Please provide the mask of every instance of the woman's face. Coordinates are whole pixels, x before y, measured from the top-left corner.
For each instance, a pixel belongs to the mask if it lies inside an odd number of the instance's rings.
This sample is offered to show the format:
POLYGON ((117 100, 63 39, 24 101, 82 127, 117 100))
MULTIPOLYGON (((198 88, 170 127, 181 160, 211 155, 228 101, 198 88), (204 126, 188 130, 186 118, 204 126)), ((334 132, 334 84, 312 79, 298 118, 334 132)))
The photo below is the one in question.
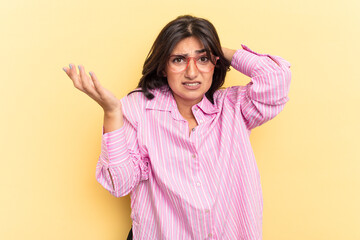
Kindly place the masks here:
POLYGON ((175 47, 170 55, 170 59, 165 69, 165 74, 178 107, 190 106, 190 107, 200 102, 211 86, 214 71, 213 67, 209 72, 199 71, 198 66, 207 59, 203 44, 195 37, 189 37, 180 41, 175 47), (180 72, 176 71, 169 65, 170 61, 176 64, 182 61, 186 61, 186 59, 190 59, 186 69, 180 72), (196 66, 195 59, 199 59, 196 66))

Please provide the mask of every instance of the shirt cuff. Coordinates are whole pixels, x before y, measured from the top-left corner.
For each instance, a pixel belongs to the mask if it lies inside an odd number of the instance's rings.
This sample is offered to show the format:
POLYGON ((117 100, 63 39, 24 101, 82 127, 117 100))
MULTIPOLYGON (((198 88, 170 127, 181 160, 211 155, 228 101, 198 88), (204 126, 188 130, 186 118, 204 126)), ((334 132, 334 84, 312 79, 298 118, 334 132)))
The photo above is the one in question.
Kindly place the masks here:
POLYGON ((231 66, 235 69, 244 74, 252 78, 251 74, 253 69, 257 62, 259 57, 264 55, 256 53, 248 48, 248 47, 242 44, 242 49, 237 50, 233 56, 231 63, 231 66))
POLYGON ((100 157, 100 161, 103 166, 107 168, 111 166, 118 165, 124 162, 128 157, 127 141, 126 140, 125 129, 126 128, 122 127, 118 129, 107 133, 104 133, 104 127, 103 129, 102 144, 100 157))

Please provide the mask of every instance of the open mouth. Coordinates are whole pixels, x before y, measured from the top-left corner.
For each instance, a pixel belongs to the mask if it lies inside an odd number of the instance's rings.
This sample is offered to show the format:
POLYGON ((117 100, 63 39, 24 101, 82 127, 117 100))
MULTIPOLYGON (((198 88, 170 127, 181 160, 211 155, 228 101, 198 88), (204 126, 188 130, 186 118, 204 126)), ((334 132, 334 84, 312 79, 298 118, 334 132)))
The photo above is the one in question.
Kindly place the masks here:
POLYGON ((190 86, 196 86, 201 84, 198 82, 194 82, 196 83, 183 83, 183 85, 190 86))

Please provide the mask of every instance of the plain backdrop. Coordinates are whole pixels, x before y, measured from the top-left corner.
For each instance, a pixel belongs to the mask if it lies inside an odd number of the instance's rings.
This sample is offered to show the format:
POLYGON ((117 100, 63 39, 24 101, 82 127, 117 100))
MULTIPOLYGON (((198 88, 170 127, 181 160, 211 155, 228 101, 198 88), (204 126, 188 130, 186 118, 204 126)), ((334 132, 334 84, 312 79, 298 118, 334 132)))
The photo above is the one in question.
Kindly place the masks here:
MULTIPOLYGON (((141 75, 142 65, 155 38, 164 25, 179 15, 190 14, 209 19, 217 29, 223 46, 239 49, 243 43, 254 51, 281 56, 292 64, 292 81, 288 103, 283 112, 271 121, 252 131, 251 139, 261 176, 264 200, 263 240, 360 240, 360 180, 359 127, 360 79, 358 71, 360 48, 360 2, 356 0, 294 0, 222 1, 186 0, 178 1, 168 0, 104 1, 84 0, 18 0, 6 1, 0 0, 0 113, 1 150, 0 197, 0 239, 12 240, 29 239, 93 239, 116 240, 125 238, 131 226, 129 197, 114 198, 95 180, 95 168, 100 152, 103 111, 94 101, 74 87, 61 68, 71 63, 83 64, 86 70, 94 71, 103 85, 120 98, 135 88, 141 75)), ((232 69, 227 76, 226 86, 246 84, 250 79, 232 69)))

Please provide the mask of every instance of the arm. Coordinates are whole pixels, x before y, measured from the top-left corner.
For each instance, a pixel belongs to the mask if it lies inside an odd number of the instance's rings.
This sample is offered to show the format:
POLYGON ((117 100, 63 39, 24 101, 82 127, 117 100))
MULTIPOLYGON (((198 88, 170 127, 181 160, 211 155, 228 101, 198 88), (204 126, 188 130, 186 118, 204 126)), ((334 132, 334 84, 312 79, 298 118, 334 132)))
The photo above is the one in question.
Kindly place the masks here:
POLYGON ((103 134, 102 140, 101 151, 96 170, 96 177, 99 183, 113 195, 119 197, 127 195, 137 186, 140 181, 148 179, 149 173, 149 159, 140 153, 138 141, 138 120, 141 115, 140 101, 136 97, 137 93, 134 93, 122 99, 123 113, 124 113, 123 122, 123 126, 119 129, 109 132, 103 134))
POLYGON ((123 128, 104 134, 102 138, 101 153, 97 164, 96 173, 96 178, 99 183, 114 196, 119 197, 129 194, 132 190, 140 181, 148 179, 149 162, 139 154, 136 129, 125 119, 123 128))
POLYGON ((255 53, 245 46, 243 45, 243 49, 237 50, 234 54, 233 50, 225 50, 226 59, 231 57, 231 63, 232 67, 251 78, 251 82, 244 87, 234 88, 235 93, 230 95, 231 100, 235 102, 239 107, 247 128, 250 130, 260 125, 273 118, 279 113, 281 112, 288 100, 288 95, 291 78, 290 65, 287 61, 277 56, 255 53))
MULTIPOLYGON (((104 109, 104 122, 101 152, 97 166, 96 173, 97 180, 108 190, 117 197, 127 195, 140 180, 147 179, 147 164, 146 159, 141 159, 138 149, 136 124, 130 112, 128 114, 128 119, 123 113, 121 102, 109 91, 101 86, 97 78, 94 73, 90 72, 90 78, 85 72, 84 67, 79 66, 79 75, 74 64, 70 64, 69 67, 64 67, 63 69, 72 81, 75 87, 86 94, 98 103, 104 109)), ((125 109, 131 109, 128 102, 125 109)))

